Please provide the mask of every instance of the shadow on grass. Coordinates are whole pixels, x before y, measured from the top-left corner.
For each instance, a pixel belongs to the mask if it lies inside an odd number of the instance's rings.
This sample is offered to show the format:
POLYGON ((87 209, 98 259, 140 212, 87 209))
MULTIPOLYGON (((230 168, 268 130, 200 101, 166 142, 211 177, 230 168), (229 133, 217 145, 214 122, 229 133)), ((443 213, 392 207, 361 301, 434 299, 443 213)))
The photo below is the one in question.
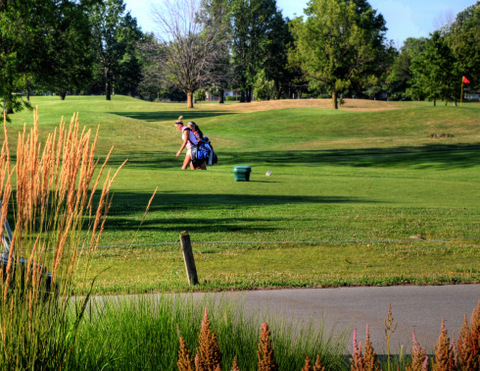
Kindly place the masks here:
MULTIPOLYGON (((279 225, 286 220, 279 217, 258 218, 249 216, 243 217, 228 216, 228 210, 235 210, 239 207, 261 207, 269 205, 278 205, 300 203, 327 204, 364 203, 371 203, 376 201, 341 197, 307 196, 269 195, 203 194, 196 197, 192 194, 176 193, 156 194, 149 210, 149 214, 141 226, 142 230, 150 230, 177 231, 180 226, 189 226, 189 231, 202 232, 269 231, 276 230, 261 224, 274 222, 279 225), (181 218, 177 216, 168 218, 169 212, 193 212, 189 215, 181 218), (154 218, 158 211, 165 218, 154 218)), ((140 224, 139 219, 145 210, 151 195, 137 192, 116 192, 113 201, 109 214, 107 229, 116 231, 137 230, 140 224), (134 214, 137 218, 131 218, 134 214)))
MULTIPOLYGON (((215 233, 219 232, 223 233, 230 232, 271 232, 282 228, 280 226, 275 228, 262 226, 263 223, 267 223, 276 222, 278 226, 282 220, 273 218, 266 219, 258 218, 212 218, 204 219, 198 218, 176 218, 162 219, 158 218, 148 219, 144 221, 140 228, 143 232, 147 231, 162 232, 179 232, 187 228, 190 233, 215 233)), ((130 219, 120 218, 109 218, 108 224, 105 230, 113 230, 117 232, 122 231, 136 231, 139 227, 139 221, 130 219)))
MULTIPOLYGON (((319 196, 270 195, 227 194, 201 194, 201 195, 167 192, 169 193, 157 193, 150 207, 150 211, 163 211, 201 209, 226 209, 230 208, 235 209, 237 205, 248 206, 277 205, 303 203, 332 204, 345 203, 366 203, 377 202, 370 200, 363 200, 354 198, 319 196)), ((136 212, 140 212, 144 211, 152 194, 133 192, 115 192, 114 197, 113 204, 110 210, 110 215, 136 212)))
MULTIPOLYGON (((281 166, 304 165, 308 166, 327 165, 362 167, 380 167, 384 168, 409 167, 414 167, 418 169, 436 169, 443 170, 463 168, 467 168, 480 165, 480 144, 448 145, 432 144, 419 147, 370 148, 360 149, 314 150, 256 151, 235 152, 218 149, 219 165, 233 165, 244 164, 252 165, 259 164, 281 166)), ((120 164, 127 156, 129 159, 127 166, 158 169, 167 168, 180 168, 182 162, 170 152, 144 152, 111 159, 113 164, 120 164)))
POLYGON ((376 148, 356 149, 346 149, 319 151, 312 150, 304 151, 250 152, 243 152, 236 155, 228 153, 223 163, 232 165, 239 161, 249 163, 262 162, 279 166, 304 164, 349 166, 358 167, 380 167, 384 168, 413 167, 420 169, 448 169, 467 168, 480 165, 480 144, 460 145, 439 145, 434 144, 426 146, 416 147, 376 148))
POLYGON ((358 167, 401 167, 414 167, 420 169, 435 169, 444 170, 462 168, 467 168, 480 165, 480 144, 454 145, 430 144, 425 146, 415 147, 373 148, 361 149, 328 151, 323 161, 334 164, 358 167))
POLYGON ((184 122, 201 120, 207 118, 228 115, 236 114, 236 112, 212 111, 186 111, 168 111, 146 112, 108 112, 111 114, 143 121, 148 122, 171 121, 173 125, 176 120, 177 120, 179 116, 184 116, 184 122))

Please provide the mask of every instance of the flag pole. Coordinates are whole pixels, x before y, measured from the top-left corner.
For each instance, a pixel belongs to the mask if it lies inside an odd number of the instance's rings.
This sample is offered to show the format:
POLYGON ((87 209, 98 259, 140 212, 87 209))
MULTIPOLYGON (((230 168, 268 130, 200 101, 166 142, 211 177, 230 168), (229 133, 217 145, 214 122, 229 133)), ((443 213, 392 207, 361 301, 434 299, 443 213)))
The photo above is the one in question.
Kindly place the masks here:
POLYGON ((461 106, 462 106, 463 96, 463 87, 464 83, 462 78, 461 90, 460 105, 461 106))

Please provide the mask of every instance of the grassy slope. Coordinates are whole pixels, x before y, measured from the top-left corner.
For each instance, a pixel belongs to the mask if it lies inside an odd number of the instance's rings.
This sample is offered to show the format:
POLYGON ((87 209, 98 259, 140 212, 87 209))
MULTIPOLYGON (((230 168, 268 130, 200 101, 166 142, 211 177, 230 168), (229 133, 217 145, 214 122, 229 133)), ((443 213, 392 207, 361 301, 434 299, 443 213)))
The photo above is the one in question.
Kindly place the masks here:
MULTIPOLYGON (((179 232, 186 229, 191 233, 202 289, 359 284, 470 282, 480 278, 478 266, 480 133, 478 104, 466 104, 462 107, 432 107, 428 104, 408 103, 398 105, 399 109, 368 112, 345 109, 337 111, 321 107, 288 108, 262 111, 257 104, 239 105, 198 104, 194 110, 186 111, 185 104, 154 104, 119 96, 109 103, 98 97, 67 97, 65 103, 49 96, 32 99, 40 109, 41 130, 45 132, 58 123, 60 116, 68 117, 79 111, 81 122, 93 129, 100 123, 99 155, 103 157, 111 145, 115 146, 113 164, 118 164, 128 157, 129 161, 116 180, 114 202, 102 245, 127 245, 102 248, 95 254, 90 275, 109 267, 97 280, 98 289, 105 291, 139 291, 153 289, 186 289, 184 268, 177 242, 179 232), (219 157, 219 164, 204 172, 179 171, 180 161, 174 155, 180 144, 179 135, 172 123, 181 114, 196 122, 212 140, 219 157), (232 167, 238 164, 252 165, 251 182, 233 182, 232 167), (159 190, 143 226, 139 225, 150 196, 157 185, 159 190), (418 234, 429 240, 420 242, 409 237, 418 234), (327 241, 323 243, 294 243, 285 241, 327 241), (449 134, 444 138, 431 138, 437 134, 449 134), (265 177, 266 170, 272 170, 273 176, 265 177), (446 243, 437 239, 452 239, 446 243)), ((31 122, 30 114, 23 112, 12 117, 11 132, 21 128, 21 122, 31 122)), ((378 102, 377 107, 382 108, 385 102, 378 102)))

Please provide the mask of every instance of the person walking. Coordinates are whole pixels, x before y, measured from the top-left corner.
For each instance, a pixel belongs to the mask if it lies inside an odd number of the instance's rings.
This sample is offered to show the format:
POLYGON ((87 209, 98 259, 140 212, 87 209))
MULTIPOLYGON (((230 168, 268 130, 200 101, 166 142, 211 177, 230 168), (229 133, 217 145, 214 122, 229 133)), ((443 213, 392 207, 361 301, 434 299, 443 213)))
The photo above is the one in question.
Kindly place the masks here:
POLYGON ((188 122, 188 126, 192 131, 200 144, 201 141, 209 150, 209 154, 208 159, 206 159, 200 166, 196 167, 206 171, 207 165, 212 165, 217 162, 217 158, 215 153, 214 152, 213 147, 208 137, 204 136, 198 125, 194 122, 188 122))
POLYGON ((184 116, 180 116, 175 123, 176 129, 182 132, 182 144, 179 150, 176 154, 176 157, 179 157, 182 151, 187 147, 187 152, 181 168, 185 170, 189 165, 192 170, 196 170, 191 160, 191 151, 192 147, 198 144, 198 141, 191 129, 184 125, 182 120, 184 116))
POLYGON ((202 140, 204 136, 203 137, 203 133, 195 122, 188 122, 187 126, 191 129, 198 141, 202 140))

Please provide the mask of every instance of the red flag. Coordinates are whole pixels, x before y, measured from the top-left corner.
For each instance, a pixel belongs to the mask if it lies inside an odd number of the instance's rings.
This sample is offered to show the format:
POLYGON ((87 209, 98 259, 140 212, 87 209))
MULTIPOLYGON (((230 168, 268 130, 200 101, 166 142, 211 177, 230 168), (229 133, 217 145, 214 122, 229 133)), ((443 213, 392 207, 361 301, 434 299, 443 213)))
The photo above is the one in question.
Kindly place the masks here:
POLYGON ((471 83, 470 82, 464 75, 462 81, 462 82, 467 84, 471 83))

